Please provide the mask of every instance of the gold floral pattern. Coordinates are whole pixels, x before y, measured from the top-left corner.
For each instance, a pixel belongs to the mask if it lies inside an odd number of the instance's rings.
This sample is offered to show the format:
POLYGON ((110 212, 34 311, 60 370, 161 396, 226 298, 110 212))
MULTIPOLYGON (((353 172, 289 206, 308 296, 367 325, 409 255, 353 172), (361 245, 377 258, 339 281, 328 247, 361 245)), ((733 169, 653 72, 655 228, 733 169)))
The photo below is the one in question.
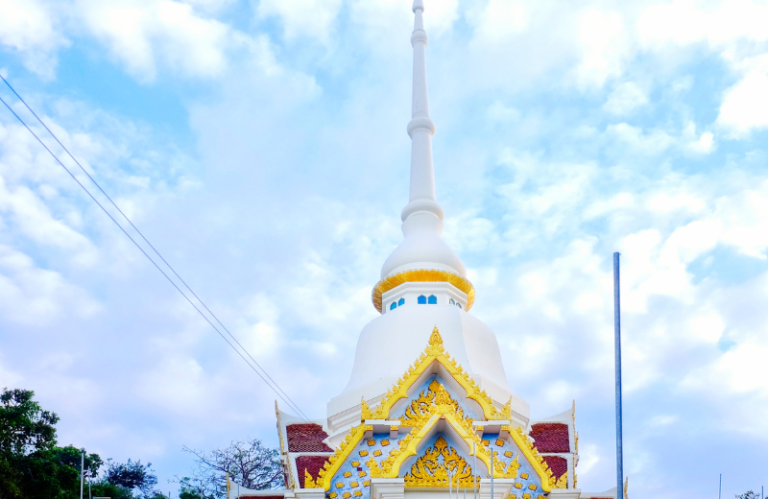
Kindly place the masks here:
POLYGON ((441 435, 432 447, 427 448, 424 453, 411 468, 411 471, 404 476, 405 487, 449 487, 449 480, 452 486, 462 486, 467 487, 476 485, 479 481, 479 477, 474 477, 471 468, 463 457, 459 455, 455 448, 449 446, 445 439, 441 435))

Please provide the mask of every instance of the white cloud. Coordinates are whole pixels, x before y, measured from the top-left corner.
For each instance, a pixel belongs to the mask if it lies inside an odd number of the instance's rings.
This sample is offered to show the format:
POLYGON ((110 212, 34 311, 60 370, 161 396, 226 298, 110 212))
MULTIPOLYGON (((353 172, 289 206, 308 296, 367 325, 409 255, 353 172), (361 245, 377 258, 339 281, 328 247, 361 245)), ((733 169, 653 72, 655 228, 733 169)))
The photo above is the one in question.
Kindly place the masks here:
POLYGON ((5 245, 0 245, 0 309, 3 317, 18 323, 37 326, 50 324, 65 315, 88 317, 96 313, 101 308, 83 289, 66 282, 58 272, 38 268, 30 257, 5 245))
POLYGON ((626 33, 623 17, 619 12, 606 12, 598 10, 589 10, 578 16, 578 42, 581 46, 581 53, 580 60, 575 70, 576 79, 583 87, 601 87, 609 78, 618 77, 623 73, 626 63, 630 56, 630 42, 626 33))
POLYGON ((70 43, 59 31, 55 21, 56 15, 51 13, 51 7, 45 3, 38 0, 27 0, 22 2, 14 0, 0 0, 0 43, 19 52, 26 67, 30 70, 47 79, 52 78, 56 67, 56 50, 62 46, 66 46, 70 43))
POLYGON ((654 130, 647 134, 640 128, 624 123, 620 123, 613 125, 609 125, 606 130, 606 134, 614 137, 636 152, 649 155, 654 155, 662 153, 675 143, 675 139, 666 132, 662 130, 654 130))
POLYGON ((313 38, 324 44, 328 44, 335 19, 342 4, 341 0, 296 0, 292 1, 272 0, 261 0, 258 5, 257 14, 263 18, 274 16, 280 18, 284 26, 284 31, 286 39, 293 39, 299 37, 313 38))
POLYGON ((740 40, 757 41, 768 41, 768 35, 764 28, 768 20, 768 7, 764 2, 749 0, 727 0, 706 4, 689 0, 675 0, 668 3, 661 3, 649 6, 643 10, 638 20, 638 32, 641 40, 645 45, 660 48, 669 43, 685 45, 701 42, 706 42, 713 46, 723 48, 740 40))
POLYGON ((515 0, 510 1, 496 0, 490 0, 483 9, 476 12, 470 12, 470 18, 475 26, 475 34, 476 38, 486 44, 501 41, 513 36, 525 30, 529 24, 529 9, 525 1, 515 0))
POLYGON ((603 107, 607 112, 617 115, 627 115, 636 109, 648 103, 648 98, 645 91, 638 85, 633 82, 625 82, 615 87, 603 107))
POLYGON ((227 65, 227 50, 244 45, 249 40, 235 32, 227 25, 216 20, 199 16, 190 5, 170 0, 146 0, 142 2, 101 2, 90 0, 79 0, 78 7, 85 27, 91 34, 104 43, 118 60, 125 65, 129 73, 141 81, 153 80, 159 66, 167 66, 188 76, 199 77, 213 77, 219 75, 227 65))
POLYGON ((737 136, 742 136, 753 130, 768 128, 768 76, 764 73, 750 72, 726 92, 717 119, 717 123, 730 131, 737 136))
POLYGON ((491 121, 500 123, 517 121, 520 117, 520 113, 516 108, 507 106, 498 100, 488 107, 487 114, 488 117, 491 121))

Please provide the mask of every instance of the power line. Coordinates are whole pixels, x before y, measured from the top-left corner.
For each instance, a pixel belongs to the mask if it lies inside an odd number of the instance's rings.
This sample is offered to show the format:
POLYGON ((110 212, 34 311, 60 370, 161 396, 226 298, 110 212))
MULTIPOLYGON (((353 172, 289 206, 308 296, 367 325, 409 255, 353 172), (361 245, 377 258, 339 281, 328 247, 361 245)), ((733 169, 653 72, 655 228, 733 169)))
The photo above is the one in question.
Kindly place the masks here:
POLYGON ((11 107, 1 96, 0 100, 9 110, 99 207, 171 284, 181 294, 224 340, 276 394, 305 420, 309 419, 277 383, 228 329, 152 244, 89 173, 2 75, 0 76, 7 86, 33 115, 114 207, 186 288, 248 357, 250 361, 240 352, 202 311, 122 226, 64 164, 58 157, 11 107))

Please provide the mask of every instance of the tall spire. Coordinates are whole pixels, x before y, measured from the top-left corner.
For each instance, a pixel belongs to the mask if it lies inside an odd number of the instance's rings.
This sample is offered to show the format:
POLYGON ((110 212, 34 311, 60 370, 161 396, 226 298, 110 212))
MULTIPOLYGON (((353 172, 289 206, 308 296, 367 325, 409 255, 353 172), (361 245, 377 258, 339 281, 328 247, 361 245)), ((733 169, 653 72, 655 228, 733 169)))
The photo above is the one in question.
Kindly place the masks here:
POLYGON ((418 211, 429 211, 442 220, 443 212, 436 200, 433 162, 432 155, 432 136, 436 130, 429 114, 425 53, 428 38, 423 25, 423 0, 414 0, 413 11, 415 15, 414 28, 411 39, 414 52, 413 67, 412 116, 407 129, 412 141, 410 188, 409 202, 400 216, 404 222, 411 213, 418 211))
MULTIPOLYGON (((434 172, 432 153, 432 137, 435 131, 435 127, 430 117, 427 87, 425 52, 427 37, 423 24, 424 0, 414 0, 413 11, 415 15, 414 28, 411 38, 414 56, 413 63, 413 81, 412 116, 407 128, 412 141, 410 185, 409 201, 401 213, 404 240, 393 252, 384 264, 381 274, 382 279, 406 272, 418 270, 441 271, 466 279, 466 270, 461 260, 441 238, 443 227, 443 211, 436 199, 434 172)), ((378 299, 374 291, 374 303, 378 299)))

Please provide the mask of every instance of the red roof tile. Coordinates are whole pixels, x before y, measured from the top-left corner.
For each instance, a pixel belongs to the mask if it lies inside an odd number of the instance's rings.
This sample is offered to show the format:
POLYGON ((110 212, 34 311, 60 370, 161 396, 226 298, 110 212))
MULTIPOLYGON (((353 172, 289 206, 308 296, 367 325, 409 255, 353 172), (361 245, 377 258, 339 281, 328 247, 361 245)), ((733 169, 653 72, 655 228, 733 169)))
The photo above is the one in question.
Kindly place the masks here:
POLYGON ((568 463, 566 459, 561 457, 555 456, 543 456, 544 461, 545 461, 551 470, 555 478, 558 479, 567 472, 568 468, 568 463))
POLYGON ((570 452, 568 425, 563 423, 539 423, 532 425, 530 436, 534 439, 534 443, 539 452, 546 453, 561 453, 570 452))
POLYGON ((323 431, 321 426, 317 424, 290 424, 286 428, 289 452, 333 452, 332 449, 322 442, 328 435, 323 431))
POLYGON ((305 470, 309 472, 312 475, 313 479, 317 479, 320 470, 328 459, 326 456, 299 456, 296 460, 296 469, 297 467, 299 486, 304 489, 305 474, 305 470))

